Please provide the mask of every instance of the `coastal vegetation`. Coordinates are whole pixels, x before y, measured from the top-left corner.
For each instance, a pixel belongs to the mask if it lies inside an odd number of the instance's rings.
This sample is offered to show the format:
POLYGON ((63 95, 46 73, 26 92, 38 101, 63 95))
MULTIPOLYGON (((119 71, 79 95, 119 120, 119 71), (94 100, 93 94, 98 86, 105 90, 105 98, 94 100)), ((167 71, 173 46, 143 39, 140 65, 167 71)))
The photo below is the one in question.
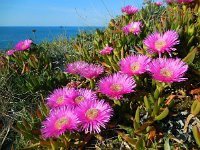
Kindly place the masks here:
POLYGON ((97 30, 93 33, 83 32, 71 39, 61 38, 53 41, 36 44, 30 39, 21 41, 11 50, 0 54, 0 149, 51 149, 55 150, 70 149, 134 149, 138 150, 177 149, 200 149, 200 55, 199 51, 200 47, 200 3, 196 0, 167 0, 166 4, 158 2, 146 1, 141 9, 129 5, 122 8, 122 15, 112 19, 105 30, 97 30))

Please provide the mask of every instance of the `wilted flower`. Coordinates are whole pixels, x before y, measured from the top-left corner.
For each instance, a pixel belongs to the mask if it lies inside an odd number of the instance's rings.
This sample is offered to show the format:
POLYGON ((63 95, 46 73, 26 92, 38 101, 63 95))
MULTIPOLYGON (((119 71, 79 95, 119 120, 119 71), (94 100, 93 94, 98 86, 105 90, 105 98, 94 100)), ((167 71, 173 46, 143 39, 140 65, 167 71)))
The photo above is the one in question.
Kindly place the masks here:
POLYGON ((172 47, 176 46, 175 45, 179 44, 179 42, 178 37, 179 37, 177 32, 172 30, 165 32, 163 35, 157 32, 152 34, 145 38, 144 43, 147 47, 150 53, 158 53, 160 57, 161 55, 161 53, 168 52, 170 54, 171 51, 175 51, 177 49, 172 47))
POLYGON ((134 91, 133 88, 135 88, 136 85, 134 80, 130 77, 128 75, 119 73, 115 73, 115 74, 105 77, 104 78, 100 80, 99 85, 99 89, 101 93, 106 95, 112 98, 119 99, 124 96, 122 95, 125 94, 130 93, 134 91))
POLYGON ((72 81, 68 83, 67 83, 66 87, 69 88, 76 88, 82 83, 79 81, 72 81))
POLYGON ((177 3, 181 3, 179 4, 185 3, 186 4, 191 3, 195 0, 177 0, 177 3))
POLYGON ((77 116, 74 111, 67 107, 59 107, 59 108, 52 110, 49 115, 46 119, 46 120, 42 122, 42 128, 41 130, 43 138, 55 137, 59 137, 61 135, 66 131, 72 131, 77 130, 77 126, 80 121, 79 121, 77 116))
POLYGON ((188 4, 194 2, 196 0, 166 0, 166 3, 169 4, 177 3, 182 4, 188 4))
POLYGON ((67 72, 73 74, 80 74, 80 73, 84 67, 85 68, 87 65, 88 67, 88 63, 87 63, 83 61, 78 61, 71 63, 67 64, 66 71, 67 72))
POLYGON ((129 15, 134 14, 138 12, 138 8, 137 8, 133 6, 127 5, 129 6, 126 6, 122 8, 122 12, 129 15))
POLYGON ((47 104, 50 108, 54 108, 66 105, 67 101, 66 97, 66 93, 67 89, 65 88, 58 88, 60 89, 55 89, 47 98, 47 104))
POLYGON ((81 130, 84 131, 86 132, 84 133, 97 133, 101 132, 101 127, 105 128, 106 123, 108 123, 112 115, 113 111, 111 107, 108 103, 104 102, 104 100, 98 101, 99 100, 94 100, 92 101, 86 101, 80 104, 78 108, 76 110, 78 117, 81 123, 81 130))
POLYGON ((127 35, 130 33, 132 33, 136 35, 138 35, 141 31, 140 27, 141 28, 142 27, 142 23, 139 21, 137 22, 131 22, 131 23, 127 25, 122 28, 123 32, 127 35))
POLYGON ((114 50, 112 49, 114 48, 107 46, 99 52, 99 53, 103 55, 112 54, 110 53, 114 50))
POLYGON ((122 72, 129 75, 129 76, 142 74, 142 73, 146 72, 147 67, 149 63, 151 60, 150 58, 144 55, 133 55, 129 56, 125 58, 120 61, 120 68, 122 72))
POLYGON ((166 58, 157 58, 159 59, 154 59, 149 65, 149 69, 154 79, 158 80, 159 81, 168 83, 179 82, 186 80, 188 78, 182 78, 187 70, 188 69, 188 65, 184 63, 184 62, 177 58, 178 59, 166 58))
POLYGON ((155 5, 160 6, 164 5, 162 4, 164 3, 157 1, 159 2, 155 2, 155 5))
POLYGON ((9 55, 10 56, 14 54, 15 51, 16 53, 16 50, 10 49, 12 50, 8 50, 6 53, 6 55, 9 55))
POLYGON ((28 40, 21 41, 16 44, 15 49, 16 51, 20 51, 27 50, 29 49, 32 43, 32 40, 26 39, 28 40))
POLYGON ((175 1, 173 0, 166 0, 166 1, 167 4, 171 4, 175 1))

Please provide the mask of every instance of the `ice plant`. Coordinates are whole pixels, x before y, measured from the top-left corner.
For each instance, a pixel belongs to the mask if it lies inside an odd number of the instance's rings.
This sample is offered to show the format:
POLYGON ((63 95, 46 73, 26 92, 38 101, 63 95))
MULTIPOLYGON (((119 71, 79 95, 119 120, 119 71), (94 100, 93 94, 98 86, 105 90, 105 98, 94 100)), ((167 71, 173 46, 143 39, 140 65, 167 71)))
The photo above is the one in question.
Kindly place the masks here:
POLYGON ((89 64, 85 67, 81 69, 83 70, 80 70, 80 75, 86 78, 91 79, 98 77, 98 76, 104 72, 104 68, 100 65, 93 64, 89 64))
POLYGON ((111 53, 113 50, 113 48, 108 46, 106 46, 106 47, 102 49, 99 53, 102 55, 106 55, 111 54, 111 53))
POLYGON ((156 4, 154 5, 161 6, 162 6, 163 3, 159 1, 154 3, 156 4))
POLYGON ((112 115, 113 111, 111 107, 108 103, 104 102, 104 100, 94 100, 92 101, 86 101, 80 104, 78 108, 76 110, 78 117, 80 121, 80 127, 82 131, 85 131, 85 133, 97 133, 101 132, 101 127, 105 128, 106 123, 108 123, 112 115))
POLYGON ((131 23, 127 25, 122 28, 123 32, 127 35, 131 33, 136 34, 134 35, 138 35, 141 31, 140 27, 141 28, 142 27, 142 23, 139 21, 135 22, 131 22, 131 23))
POLYGON ((120 61, 120 68, 121 72, 122 72, 129 75, 129 76, 138 75, 143 73, 146 72, 147 67, 148 65, 151 60, 150 58, 144 55, 131 55, 125 58, 120 61))
POLYGON ((82 88, 80 89, 67 89, 66 94, 66 100, 67 98, 66 104, 67 106, 75 108, 75 107, 79 106, 82 102, 87 101, 92 101, 96 99, 97 99, 97 98, 96 94, 91 90, 82 88))
POLYGON ((182 78, 187 70, 188 69, 188 65, 184 63, 184 62, 177 58, 176 59, 168 58, 159 58, 152 60, 152 61, 149 65, 149 69, 154 79, 162 82, 169 83, 177 82, 181 82, 187 79, 188 78, 182 78))
POLYGON ((106 95, 112 98, 117 99, 119 99, 124 96, 122 95, 125 94, 130 93, 134 91, 133 88, 135 88, 136 85, 134 80, 130 77, 128 75, 119 73, 115 73, 115 74, 102 78, 99 82, 98 86, 101 93, 106 95))
POLYGON ((144 43, 147 47, 150 53, 158 53, 160 57, 161 55, 161 53, 168 52, 170 54, 171 51, 175 51, 177 49, 172 47, 176 46, 175 45, 179 44, 180 40, 179 42, 178 36, 179 37, 177 32, 172 30, 168 30, 170 31, 167 31, 163 34, 156 32, 152 34, 145 38, 144 43))
POLYGON ((10 56, 14 54, 15 51, 16 53, 16 50, 10 49, 12 50, 8 50, 6 53, 6 55, 9 55, 10 56))
POLYGON ((32 40, 26 39, 28 40, 21 41, 16 44, 15 49, 16 51, 20 51, 27 50, 29 49, 32 43, 32 40))
POLYGON ((121 9, 123 13, 128 14, 126 15, 131 15, 137 13, 138 12, 138 8, 137 8, 133 6, 128 5, 126 6, 121 9))
POLYGON ((50 108, 54 108, 66 105, 67 101, 66 96, 66 90, 68 89, 64 88, 58 88, 60 89, 55 89, 47 98, 47 104, 50 108))
POLYGON ((43 138, 58 137, 64 133, 66 131, 72 131, 77 130, 77 126, 80 121, 79 121, 77 116, 74 111, 67 107, 59 107, 59 108, 52 110, 49 115, 46 119, 46 120, 42 122, 42 130, 41 128, 42 136, 43 138))
POLYGON ((87 66, 88 66, 88 63, 87 63, 83 61, 78 61, 71 63, 67 64, 66 70, 65 71, 71 74, 80 74, 81 70, 87 66))

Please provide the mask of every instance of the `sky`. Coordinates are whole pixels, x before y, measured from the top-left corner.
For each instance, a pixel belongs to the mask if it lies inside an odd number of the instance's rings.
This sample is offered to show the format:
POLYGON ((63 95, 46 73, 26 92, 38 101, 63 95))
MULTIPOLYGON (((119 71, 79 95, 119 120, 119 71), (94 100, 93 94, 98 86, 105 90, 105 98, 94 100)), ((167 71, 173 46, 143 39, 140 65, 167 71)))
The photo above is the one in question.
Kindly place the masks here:
POLYGON ((132 5, 141 8, 143 0, 0 0, 0 26, 106 26, 111 18, 115 17, 121 14, 121 7, 128 5, 132 5))

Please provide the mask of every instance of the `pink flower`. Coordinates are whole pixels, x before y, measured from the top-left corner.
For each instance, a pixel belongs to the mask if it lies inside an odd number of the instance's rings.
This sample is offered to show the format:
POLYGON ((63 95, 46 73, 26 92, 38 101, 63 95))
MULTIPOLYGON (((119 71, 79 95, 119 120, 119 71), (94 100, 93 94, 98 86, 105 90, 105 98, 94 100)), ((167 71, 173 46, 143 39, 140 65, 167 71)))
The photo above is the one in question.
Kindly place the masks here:
POLYGON ((76 110, 78 117, 81 123, 80 127, 82 131, 85 131, 85 133, 97 133, 101 132, 101 127, 105 128, 106 123, 108 123, 112 115, 113 111, 109 104, 105 102, 103 101, 105 100, 97 101, 99 100, 94 100, 92 101, 86 101, 80 104, 78 108, 76 110))
MULTIPOLYGON (((66 95, 66 91, 69 91, 69 89, 65 88, 58 88, 60 89, 56 89, 48 96, 47 100, 47 104, 50 108, 54 108, 62 106, 65 106, 66 105, 68 100, 67 99, 66 95)), ((71 91, 72 93, 72 90, 71 91)))
POLYGON ((88 63, 87 63, 83 61, 78 61, 71 63, 67 64, 66 72, 73 74, 80 74, 80 73, 84 67, 85 68, 87 65, 88 67, 88 63))
POLYGON ((124 96, 122 95, 125 94, 130 93, 134 91, 133 88, 137 87, 136 86, 135 82, 132 78, 125 74, 117 73, 114 74, 106 77, 105 77, 102 79, 100 81, 98 85, 101 93, 106 95, 112 98, 119 99, 124 96))
POLYGON ((154 59, 149 65, 149 69, 154 79, 163 82, 170 83, 177 82, 181 82, 187 79, 188 78, 182 78, 187 70, 188 69, 188 65, 184 63, 184 62, 179 59, 165 58, 157 58, 159 59, 154 59))
POLYGON ((103 55, 112 54, 110 53, 114 50, 112 49, 114 48, 107 46, 99 52, 99 53, 103 55))
POLYGON ((87 89, 76 89, 78 90, 72 89, 68 89, 66 92, 66 100, 67 98, 66 105, 73 108, 74 108, 78 106, 85 101, 92 101, 96 99, 97 99, 97 97, 95 93, 91 90, 87 89))
POLYGON ((42 136, 43 138, 58 137, 64 133, 66 131, 72 131, 77 130, 77 125, 81 122, 78 119, 78 118, 74 111, 70 109, 67 107, 59 107, 59 108, 52 110, 49 115, 46 119, 46 120, 42 122, 42 130, 41 128, 42 136))
POLYGON ((10 49, 12 50, 8 50, 6 53, 6 55, 10 55, 9 56, 13 55, 16 50, 10 49))
POLYGON ((17 43, 15 47, 16 51, 20 51, 27 50, 29 49, 32 43, 32 40, 26 39, 28 40, 21 41, 17 43))
POLYGON ((155 5, 160 6, 162 6, 163 3, 161 2, 155 2, 155 5))
POLYGON ((137 8, 133 6, 128 5, 128 6, 123 7, 122 10, 123 13, 130 15, 134 14, 138 12, 138 8, 137 8))
POLYGON ((98 77, 98 76, 104 72, 104 68, 100 65, 92 64, 88 64, 87 66, 83 68, 80 72, 80 75, 86 78, 91 79, 98 77))
POLYGON ((179 37, 177 32, 172 30, 168 31, 163 34, 161 34, 157 32, 152 34, 145 38, 144 43, 147 47, 150 53, 158 53, 160 57, 161 55, 161 53, 168 52, 170 54, 171 51, 175 51, 177 49, 172 47, 176 46, 175 45, 179 44, 180 40, 179 42, 178 37, 179 37))
POLYGON ((123 32, 127 35, 130 33, 132 33, 136 35, 138 35, 141 31, 140 27, 142 27, 142 23, 139 21, 137 22, 131 22, 131 23, 127 25, 122 28, 123 32))
POLYGON ((66 72, 73 74, 78 74, 86 78, 90 79, 98 77, 98 76, 104 72, 104 68, 102 66, 94 64, 89 64, 83 61, 76 61, 78 62, 71 63, 67 65, 66 72))
POLYGON ((150 58, 144 55, 133 55, 129 56, 125 58, 120 61, 120 68, 122 72, 129 75, 130 76, 142 74, 147 71, 146 70, 148 65, 151 60, 150 58))

